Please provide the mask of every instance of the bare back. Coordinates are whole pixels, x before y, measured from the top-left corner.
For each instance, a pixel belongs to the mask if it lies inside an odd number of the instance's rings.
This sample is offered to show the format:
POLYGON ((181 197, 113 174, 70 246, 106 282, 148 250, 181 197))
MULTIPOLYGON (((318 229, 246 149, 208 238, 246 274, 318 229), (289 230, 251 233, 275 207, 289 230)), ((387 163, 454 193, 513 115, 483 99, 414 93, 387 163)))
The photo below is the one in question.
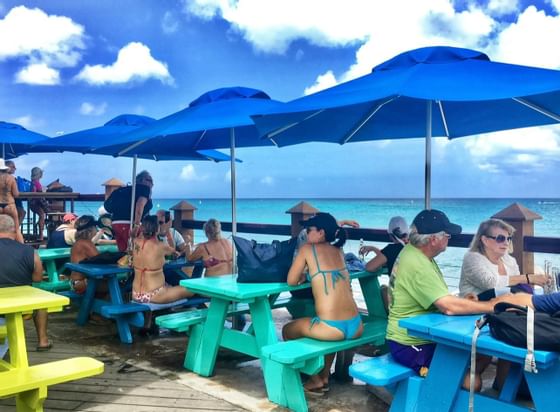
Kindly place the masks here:
POLYGON ((218 276, 232 273, 232 264, 233 260, 232 255, 232 245, 227 239, 219 238, 221 239, 210 240, 200 244, 197 247, 188 257, 189 260, 196 260, 200 259, 207 260, 213 257, 214 258, 221 261, 215 265, 206 268, 205 276, 218 276))
MULTIPOLYGON (((73 263, 78 263, 85 259, 95 256, 99 254, 99 252, 91 240, 87 239, 80 239, 72 246, 71 251, 70 261, 73 263)), ((79 280, 84 279, 84 275, 80 273, 72 271, 71 275, 71 279, 75 280, 79 280)))
POLYGON ((315 302, 315 306, 317 314, 321 319, 342 320, 351 318, 358 314, 357 306, 354 300, 350 284, 349 272, 346 268, 342 252, 341 250, 327 243, 320 243, 318 244, 308 244, 303 246, 299 252, 303 257, 308 268, 315 302))
POLYGON ((11 175, 7 173, 0 173, 0 204, 10 205, 11 204, 15 204, 15 198, 19 195, 15 178, 11 175))
POLYGON ((133 290, 137 292, 149 292, 161 287, 165 284, 165 280, 163 271, 163 267, 165 263, 165 256, 169 251, 169 246, 152 238, 147 239, 141 238, 135 240, 133 252, 134 272, 133 290))

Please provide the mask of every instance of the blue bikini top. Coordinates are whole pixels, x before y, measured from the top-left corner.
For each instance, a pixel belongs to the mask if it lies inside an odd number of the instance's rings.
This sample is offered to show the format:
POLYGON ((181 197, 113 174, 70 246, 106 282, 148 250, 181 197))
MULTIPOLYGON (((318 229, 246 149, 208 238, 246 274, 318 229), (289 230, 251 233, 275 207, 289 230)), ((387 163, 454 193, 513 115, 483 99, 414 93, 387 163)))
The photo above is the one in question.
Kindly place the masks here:
POLYGON ((307 274, 306 276, 308 281, 311 282, 313 278, 318 275, 322 275, 323 277, 325 294, 328 295, 327 280, 327 274, 331 273, 332 286, 333 290, 335 288, 335 284, 340 280, 345 280, 346 278, 342 271, 346 271, 347 273, 347 268, 345 267, 339 269, 327 270, 321 270, 318 259, 316 249, 314 244, 311 244, 314 257, 317 267, 317 271, 312 275, 307 274))

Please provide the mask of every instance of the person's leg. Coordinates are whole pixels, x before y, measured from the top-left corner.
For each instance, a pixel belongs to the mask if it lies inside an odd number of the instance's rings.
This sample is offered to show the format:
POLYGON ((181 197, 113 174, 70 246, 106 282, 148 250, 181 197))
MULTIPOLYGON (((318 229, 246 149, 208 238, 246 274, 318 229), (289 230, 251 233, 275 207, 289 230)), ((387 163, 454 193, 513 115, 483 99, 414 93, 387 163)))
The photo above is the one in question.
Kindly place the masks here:
POLYGON ((33 320, 35 325, 38 341, 38 347, 46 348, 49 346, 49 342, 47 333, 48 315, 47 310, 35 310, 33 316, 33 320))
MULTIPOLYGON (((295 320, 285 325, 282 331, 284 340, 289 340, 296 339, 300 337, 309 337, 320 340, 331 341, 335 341, 344 339, 343 333, 339 330, 317 320, 313 321, 312 318, 307 317, 295 320)), ((335 355, 333 354, 325 356, 324 368, 316 375, 310 376, 309 380, 305 383, 304 388, 308 391, 316 391, 328 387, 331 366, 335 355)))
POLYGON ((20 222, 17 209, 15 205, 16 204, 10 204, 4 208, 4 213, 10 216, 11 216, 14 221, 15 226, 16 230, 16 240, 21 243, 24 243, 24 239, 22 233, 21 234, 20 222))
POLYGON ((114 235, 117 245, 119 252, 126 252, 128 248, 128 242, 130 230, 130 223, 112 223, 112 227, 114 235))
MULTIPOLYGON (((484 355, 476 355, 476 365, 475 376, 474 391, 479 392, 482 387, 482 380, 481 375, 491 362, 492 357, 484 355)), ((463 389, 470 390, 470 368, 469 368, 464 378, 463 385, 463 389)))
POLYGON ((156 303, 168 303, 173 302, 178 300, 193 297, 194 293, 181 286, 176 286, 172 287, 165 287, 158 293, 152 297, 151 302, 156 303))
POLYGON ((38 214, 39 218, 38 222, 39 232, 38 240, 41 241, 44 239, 44 231, 46 214, 45 210, 41 207, 38 214))

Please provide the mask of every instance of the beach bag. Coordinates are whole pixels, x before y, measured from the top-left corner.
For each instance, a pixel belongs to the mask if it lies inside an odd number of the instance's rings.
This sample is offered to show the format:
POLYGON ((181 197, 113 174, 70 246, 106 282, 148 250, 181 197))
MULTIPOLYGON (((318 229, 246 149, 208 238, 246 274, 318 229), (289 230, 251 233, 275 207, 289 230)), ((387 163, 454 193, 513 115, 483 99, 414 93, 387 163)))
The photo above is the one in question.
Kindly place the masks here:
MULTIPOLYGON (((504 302, 495 305, 494 312, 486 315, 490 330, 492 336, 513 346, 527 348, 528 346, 528 308, 504 302)), ((533 339, 534 345, 534 349, 560 352, 560 311, 551 315, 547 313, 539 312, 534 312, 533 339)))
POLYGON ((32 190, 32 185, 31 181, 17 175, 16 179, 17 187, 19 192, 31 192, 32 190))
POLYGON ((254 240, 250 241, 241 237, 233 236, 233 240, 237 251, 237 258, 238 274, 237 281, 240 283, 261 283, 286 282, 288 273, 292 262, 297 240, 295 237, 285 241, 274 240, 271 244, 258 243, 254 240))

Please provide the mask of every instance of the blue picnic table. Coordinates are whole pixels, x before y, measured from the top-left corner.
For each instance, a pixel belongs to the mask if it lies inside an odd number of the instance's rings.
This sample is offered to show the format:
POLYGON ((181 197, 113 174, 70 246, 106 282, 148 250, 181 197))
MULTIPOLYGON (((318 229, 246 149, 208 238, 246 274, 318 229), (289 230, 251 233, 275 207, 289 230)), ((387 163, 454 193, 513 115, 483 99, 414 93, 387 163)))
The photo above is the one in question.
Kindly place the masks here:
MULTIPOLYGON (((407 329, 410 335, 426 339, 438 343, 427 377, 419 384, 415 407, 411 410, 420 411, 468 411, 469 392, 462 388, 462 383, 470 361, 471 343, 475 322, 480 316, 448 316, 440 314, 428 314, 399 321, 400 326, 407 329)), ((474 396, 474 407, 476 411, 523 411, 534 410, 524 405, 515 403, 516 393, 523 376, 525 376, 536 411, 554 411, 558 405, 557 392, 560 388, 560 365, 558 353, 536 350, 535 356, 538 373, 524 372, 523 366, 527 350, 511 346, 492 337, 487 327, 482 330, 477 342, 477 353, 493 356, 511 361, 512 365, 503 388, 497 398, 478 393, 474 396)), ((398 404, 406 404, 404 399, 393 399, 398 404)), ((412 399, 409 392, 408 399, 412 399)))
MULTIPOLYGON (((115 264, 84 264, 68 263, 64 265, 69 269, 83 274, 88 280, 86 290, 81 300, 76 324, 82 326, 87 323, 90 313, 96 313, 104 317, 115 320, 121 342, 126 343, 133 343, 130 326, 144 327, 144 319, 143 312, 152 310, 151 305, 124 301, 119 281, 120 278, 125 278, 134 270, 127 266, 119 266, 115 264), (98 286, 101 281, 106 281, 108 286, 109 300, 99 299, 95 297, 98 286)), ((194 265, 183 258, 167 262, 163 269, 177 270, 183 267, 194 265)), ((166 305, 159 305, 151 304, 160 307, 166 305)))

